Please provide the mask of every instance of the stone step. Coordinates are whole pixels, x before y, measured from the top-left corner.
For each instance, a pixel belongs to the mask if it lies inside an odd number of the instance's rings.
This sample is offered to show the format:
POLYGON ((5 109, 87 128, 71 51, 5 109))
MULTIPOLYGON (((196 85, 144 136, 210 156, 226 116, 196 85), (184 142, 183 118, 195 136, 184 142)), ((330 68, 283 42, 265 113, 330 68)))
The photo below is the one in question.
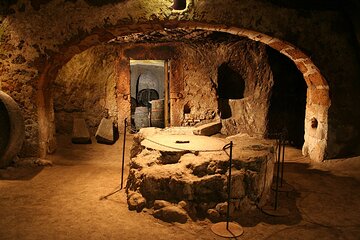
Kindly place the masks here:
POLYGON ((221 130, 222 125, 221 122, 212 122, 210 123, 209 123, 196 127, 197 128, 193 131, 194 135, 200 135, 209 136, 213 135, 217 133, 221 130))
POLYGON ((79 144, 87 144, 91 143, 91 137, 86 124, 85 119, 81 118, 74 118, 73 124, 72 139, 72 143, 79 144))
POLYGON ((103 118, 100 123, 96 132, 95 137, 98 143, 111 144, 112 144, 115 142, 114 133, 114 128, 113 121, 110 119, 103 118))

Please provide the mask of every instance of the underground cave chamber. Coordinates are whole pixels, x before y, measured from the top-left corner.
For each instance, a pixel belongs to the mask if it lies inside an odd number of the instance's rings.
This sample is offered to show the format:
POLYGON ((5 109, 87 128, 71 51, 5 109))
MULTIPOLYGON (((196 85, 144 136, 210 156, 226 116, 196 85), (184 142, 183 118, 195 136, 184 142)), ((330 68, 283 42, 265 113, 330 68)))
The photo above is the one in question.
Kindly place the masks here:
POLYGON ((355 0, 309 1, 224 1, 174 0, 143 1, 109 0, 10 0, 0 6, 0 174, 3 206, 1 236, 33 239, 66 236, 75 239, 83 237, 141 239, 145 235, 150 239, 167 238, 182 239, 215 238, 210 229, 229 214, 231 219, 246 227, 246 238, 262 238, 271 239, 319 236, 328 239, 358 237, 358 214, 350 208, 360 198, 354 191, 357 182, 358 158, 360 151, 360 111, 355 110, 359 101, 360 75, 358 49, 359 42, 358 5, 355 0), (280 136, 286 139, 285 181, 295 188, 288 194, 276 191, 278 142, 280 136), (290 210, 288 217, 275 219, 264 215, 265 210, 273 205, 279 192, 280 208, 290 210), (17 110, 1 97, 4 92, 18 104, 17 110), (16 119, 16 110, 22 118, 16 119), (229 169, 230 155, 233 165, 229 169), (168 224, 162 221, 185 224, 168 224))
POLYGON ((261 206, 266 202, 272 180, 272 165, 274 161, 274 142, 264 138, 275 138, 286 131, 287 144, 301 148, 304 141, 304 129, 306 94, 307 88, 304 80, 294 64, 284 56, 263 44, 224 33, 201 31, 186 32, 192 36, 191 41, 171 41, 163 42, 156 38, 149 42, 143 42, 141 38, 148 38, 148 35, 137 35, 128 37, 134 42, 125 44, 121 42, 122 38, 113 40, 110 44, 104 44, 92 47, 74 57, 61 69, 52 85, 52 94, 56 130, 57 134, 71 134, 73 130, 73 122, 75 118, 83 118, 89 131, 93 136, 103 118, 110 119, 115 127, 120 127, 124 118, 129 119, 130 131, 140 131, 135 138, 133 149, 139 149, 133 153, 130 165, 130 173, 127 187, 129 208, 138 211, 145 207, 156 207, 159 199, 171 203, 187 204, 189 215, 202 215, 212 218, 223 217, 227 174, 227 155, 221 152, 222 148, 218 147, 214 153, 209 153, 212 141, 220 141, 224 146, 229 139, 233 139, 238 152, 247 152, 245 156, 241 153, 235 154, 236 169, 234 186, 244 190, 239 194, 232 196, 236 204, 232 206, 234 216, 257 205, 261 206), (184 143, 196 143, 199 136, 188 136, 195 128, 216 123, 216 132, 201 134, 215 136, 200 140, 199 145, 209 145, 200 151, 184 149, 187 145, 174 145, 181 151, 167 150, 147 145, 142 141, 146 140, 166 146, 174 135, 181 139, 185 137, 184 143), (165 127, 165 123, 170 127, 163 130, 145 130, 152 125, 153 103, 160 100, 164 103, 161 108, 161 123, 156 129, 165 127), (145 110, 145 114, 139 115, 138 109, 145 110))
MULTIPOLYGON (((54 106, 56 133, 71 133, 73 117, 83 117, 93 135, 102 118, 111 118, 115 125, 127 116, 134 125, 134 116, 136 107, 147 107, 151 112, 151 100, 164 100, 163 109, 167 106, 167 114, 162 113, 162 118, 167 117, 169 126, 194 126, 217 120, 222 122, 221 134, 230 135, 242 133, 269 136, 285 130, 289 135, 289 143, 301 148, 304 140, 304 128, 307 84, 293 62, 276 51, 260 43, 223 33, 212 33, 203 31, 191 41, 180 43, 171 42, 163 43, 142 43, 123 45, 113 41, 111 45, 101 45, 93 47, 73 57, 59 72, 52 84, 52 97, 54 106), (164 73, 164 63, 166 59, 168 66, 168 75, 164 73), (119 67, 119 59, 124 62, 124 66, 119 67), (165 93, 165 75, 168 82, 165 93)), ((149 121, 147 126, 152 126, 149 121)), ((164 123, 159 126, 164 127, 164 123)))

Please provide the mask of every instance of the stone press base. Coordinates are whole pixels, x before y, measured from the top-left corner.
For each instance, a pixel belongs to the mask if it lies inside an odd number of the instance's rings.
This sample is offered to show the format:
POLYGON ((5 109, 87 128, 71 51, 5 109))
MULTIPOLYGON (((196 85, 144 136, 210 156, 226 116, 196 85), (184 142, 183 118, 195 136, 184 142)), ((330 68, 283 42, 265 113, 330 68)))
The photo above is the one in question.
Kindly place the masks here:
POLYGON ((135 136, 131 152, 130 170, 126 188, 129 209, 141 211, 145 208, 156 217, 168 222, 186 222, 189 216, 194 219, 206 217, 213 221, 219 221, 225 218, 227 206, 227 185, 229 169, 229 150, 222 150, 223 146, 233 140, 233 162, 231 188, 230 216, 234 218, 250 210, 263 206, 268 198, 272 181, 274 160, 274 142, 269 140, 257 139, 244 135, 237 135, 226 138, 218 138, 192 135, 192 131, 185 129, 167 129, 163 130, 150 128, 143 129, 135 136))

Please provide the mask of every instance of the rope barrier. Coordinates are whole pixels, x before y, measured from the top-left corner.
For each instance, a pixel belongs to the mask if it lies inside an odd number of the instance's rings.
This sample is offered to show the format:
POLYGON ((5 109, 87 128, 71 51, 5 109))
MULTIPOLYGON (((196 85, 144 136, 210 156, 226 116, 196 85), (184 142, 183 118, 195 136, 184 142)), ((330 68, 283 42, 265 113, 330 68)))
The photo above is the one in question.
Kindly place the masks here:
POLYGON ((225 144, 221 149, 207 150, 193 150, 189 149, 181 148, 176 147, 163 144, 155 141, 148 138, 144 138, 144 140, 148 140, 148 141, 164 147, 172 149, 181 151, 198 152, 211 152, 224 151, 225 146, 229 145, 227 144, 225 144))

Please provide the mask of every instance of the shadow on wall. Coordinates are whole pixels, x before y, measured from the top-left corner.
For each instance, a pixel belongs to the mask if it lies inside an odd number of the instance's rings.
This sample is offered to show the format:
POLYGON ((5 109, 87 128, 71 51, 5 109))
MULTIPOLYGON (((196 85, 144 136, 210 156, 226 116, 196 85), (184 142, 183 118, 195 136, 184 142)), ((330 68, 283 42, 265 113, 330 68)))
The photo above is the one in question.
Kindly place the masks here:
POLYGON ((236 71, 231 68, 227 63, 223 63, 218 69, 218 108, 222 119, 226 119, 232 117, 231 109, 229 103, 229 99, 240 99, 244 98, 245 82, 241 75, 236 71))

